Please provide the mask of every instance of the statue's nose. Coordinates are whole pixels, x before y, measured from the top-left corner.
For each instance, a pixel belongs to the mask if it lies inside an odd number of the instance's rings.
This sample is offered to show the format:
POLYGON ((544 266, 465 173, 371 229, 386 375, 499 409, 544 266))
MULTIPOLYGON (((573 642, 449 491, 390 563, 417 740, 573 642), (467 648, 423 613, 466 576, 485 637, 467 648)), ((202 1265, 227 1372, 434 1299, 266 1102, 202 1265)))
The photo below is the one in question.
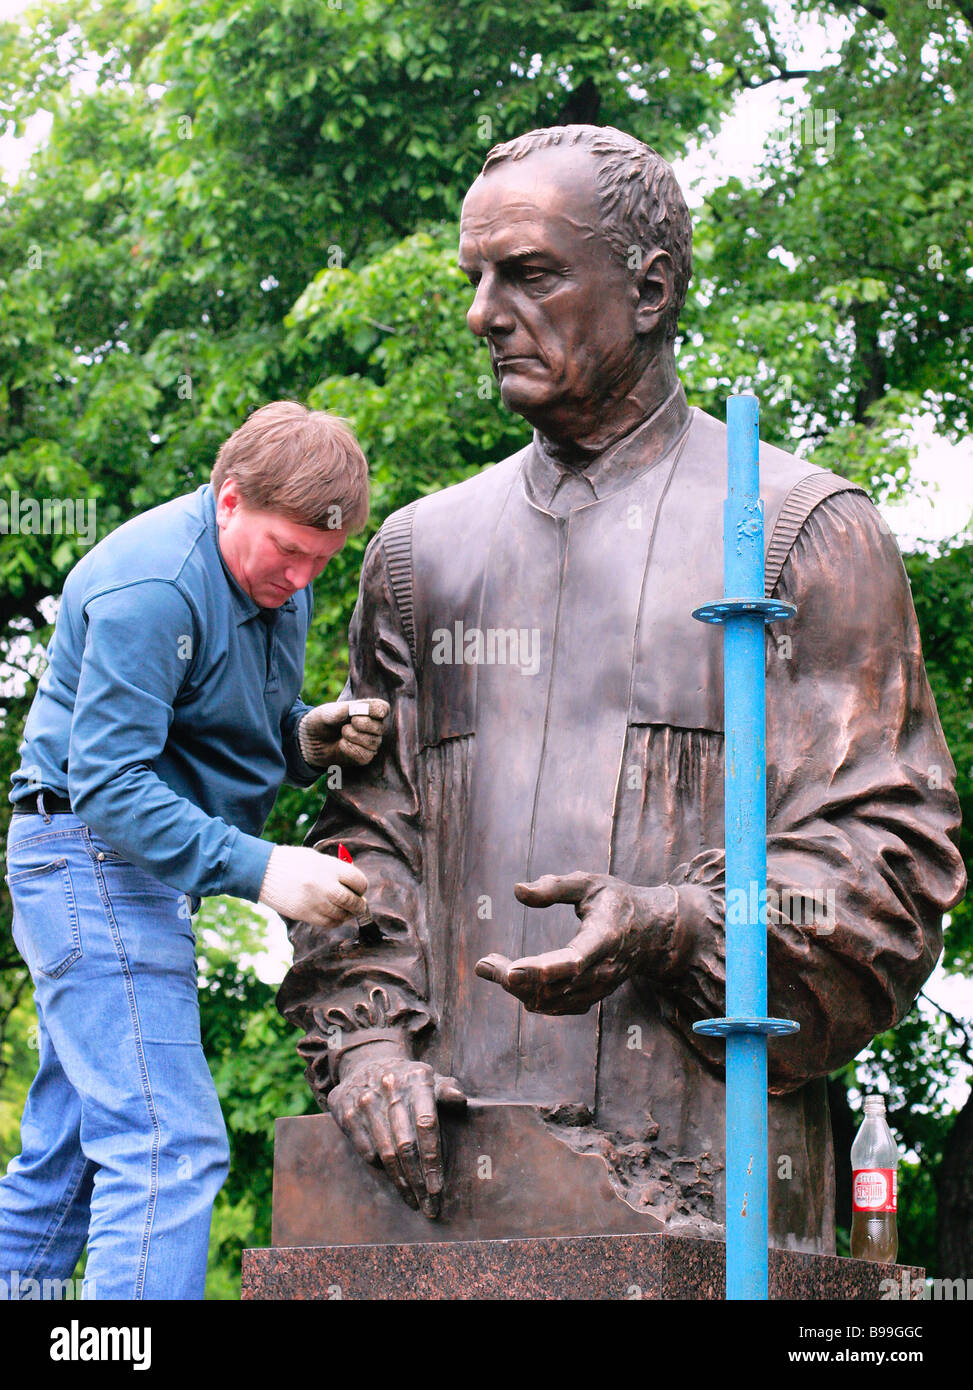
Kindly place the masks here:
POLYGON ((478 284, 473 302, 467 313, 467 324, 475 335, 482 337, 492 334, 510 333, 514 325, 512 312, 495 280, 491 277, 484 276, 478 284))

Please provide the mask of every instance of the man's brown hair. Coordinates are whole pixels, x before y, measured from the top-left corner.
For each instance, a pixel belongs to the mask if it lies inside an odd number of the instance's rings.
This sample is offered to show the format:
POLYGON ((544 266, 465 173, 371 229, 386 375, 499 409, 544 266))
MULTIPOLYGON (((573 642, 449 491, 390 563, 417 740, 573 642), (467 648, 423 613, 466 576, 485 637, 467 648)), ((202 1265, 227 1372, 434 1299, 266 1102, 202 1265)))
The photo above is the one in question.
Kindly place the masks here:
POLYGON ((228 477, 236 479, 244 504, 253 509, 277 513, 296 523, 326 530, 344 529, 350 532, 363 530, 369 515, 368 466, 357 439, 345 419, 320 411, 313 411, 294 401, 274 401, 256 410, 221 446, 210 477, 215 495, 228 477))

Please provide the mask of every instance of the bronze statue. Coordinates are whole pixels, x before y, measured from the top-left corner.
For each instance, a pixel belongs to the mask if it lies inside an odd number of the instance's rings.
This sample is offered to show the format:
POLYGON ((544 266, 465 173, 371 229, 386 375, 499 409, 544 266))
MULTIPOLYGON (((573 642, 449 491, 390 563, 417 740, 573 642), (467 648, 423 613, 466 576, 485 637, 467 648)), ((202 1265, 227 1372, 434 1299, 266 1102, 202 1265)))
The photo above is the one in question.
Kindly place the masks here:
MULTIPOLYGON (((725 426, 687 403, 675 369, 674 338, 691 271, 691 219, 670 167, 645 145, 613 129, 571 126, 533 132, 492 150, 463 204, 459 262, 475 289, 467 323, 487 344, 504 403, 534 426, 533 443, 496 466, 394 513, 368 547, 352 626, 348 696, 389 700, 391 725, 379 756, 330 796, 306 842, 332 854, 343 841, 366 874, 379 941, 293 924, 294 964, 280 991, 280 1009, 306 1033, 299 1046, 313 1090, 366 1160, 382 1164, 407 1203, 435 1217, 444 1181, 437 1106, 475 1096, 535 1103, 566 1144, 603 1155, 625 1200, 670 1232, 722 1234, 723 1043, 693 1034, 693 1021, 723 1013, 724 890, 722 635, 690 614, 722 591, 722 504, 726 489, 725 426)), ((770 1240, 790 1249, 833 1251, 833 1163, 825 1078, 908 1010, 941 951, 941 918, 964 891, 953 769, 925 674, 909 585, 892 535, 860 488, 782 451, 761 446, 768 593, 797 604, 796 621, 767 631, 769 1013, 800 1021, 800 1034, 770 1044, 770 1240)))

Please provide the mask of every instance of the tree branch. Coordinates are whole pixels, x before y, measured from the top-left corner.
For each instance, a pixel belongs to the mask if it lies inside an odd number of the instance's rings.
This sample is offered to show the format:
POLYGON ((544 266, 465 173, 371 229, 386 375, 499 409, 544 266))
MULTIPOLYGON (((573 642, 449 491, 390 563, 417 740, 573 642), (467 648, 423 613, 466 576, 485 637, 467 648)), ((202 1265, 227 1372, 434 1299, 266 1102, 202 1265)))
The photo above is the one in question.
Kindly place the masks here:
POLYGON ((968 1021, 958 1017, 944 1006, 931 998, 921 989, 919 997, 924 999, 941 1013, 964 1037, 966 1041, 966 1046, 963 1053, 964 1057, 973 1064, 973 1028, 968 1021))
POLYGON ((883 397, 887 381, 887 363, 878 341, 880 322, 880 312, 874 304, 867 304, 857 301, 849 305, 854 325, 857 351, 859 359, 867 373, 867 378, 856 395, 853 412, 854 423, 865 424, 869 408, 883 397))
POLYGON ((743 80, 743 75, 739 68, 736 68, 744 86, 751 89, 758 88, 773 82, 797 79, 817 75, 820 70, 793 70, 789 69, 778 48, 771 29, 769 25, 757 24, 763 36, 769 57, 769 65, 776 70, 775 75, 753 81, 743 80))
MULTIPOLYGON (((785 81, 804 78, 820 74, 821 69, 807 69, 793 70, 784 68, 773 75, 765 78, 748 81, 743 81, 742 85, 748 89, 755 89, 779 81, 785 81)), ((742 80, 742 72, 740 75, 742 80)))
POLYGON ((876 19, 883 20, 887 19, 887 11, 885 7, 879 4, 867 4, 859 0, 839 0, 835 0, 835 8, 848 12, 857 9, 861 9, 876 19))

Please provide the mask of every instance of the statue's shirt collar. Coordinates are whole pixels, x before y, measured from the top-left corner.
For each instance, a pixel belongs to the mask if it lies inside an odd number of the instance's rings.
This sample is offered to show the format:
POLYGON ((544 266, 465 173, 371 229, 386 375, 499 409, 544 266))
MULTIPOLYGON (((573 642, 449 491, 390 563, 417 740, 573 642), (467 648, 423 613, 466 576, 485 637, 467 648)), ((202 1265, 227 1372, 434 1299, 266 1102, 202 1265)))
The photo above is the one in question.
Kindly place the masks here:
POLYGON ((651 416, 584 465, 572 466, 557 456, 551 443, 535 430, 532 443, 524 464, 524 480, 528 495, 535 504, 547 510, 570 510, 577 506, 601 500, 629 484, 638 475, 667 455, 686 430, 690 413, 681 382, 651 416))

